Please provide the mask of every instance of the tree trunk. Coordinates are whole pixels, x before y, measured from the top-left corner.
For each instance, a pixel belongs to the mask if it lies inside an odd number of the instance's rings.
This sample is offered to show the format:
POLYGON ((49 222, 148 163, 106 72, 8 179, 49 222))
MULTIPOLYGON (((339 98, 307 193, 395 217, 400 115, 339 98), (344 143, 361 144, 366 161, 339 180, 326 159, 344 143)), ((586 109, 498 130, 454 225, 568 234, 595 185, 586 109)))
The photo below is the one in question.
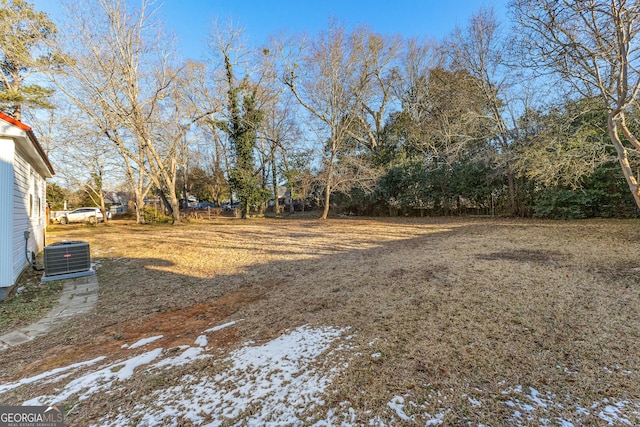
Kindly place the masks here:
POLYGON ((106 209, 104 200, 104 196, 103 196, 101 197, 100 198, 100 208, 101 212, 103 215, 103 221, 105 225, 108 223, 107 213, 107 209, 106 209))
POLYGON ((177 224, 181 222, 180 213, 180 207, 179 200, 176 193, 174 192, 170 192, 170 203, 172 210, 172 216, 173 224, 177 224))
POLYGON ((239 206, 241 210, 241 219, 247 219, 248 217, 249 205, 248 201, 242 200, 241 198, 240 206, 239 206))
POLYGON ((173 215, 173 208, 172 206, 167 199, 162 190, 158 190, 158 194, 160 198, 162 201, 164 208, 169 214, 169 215, 173 215))
POLYGON ((615 115, 617 113, 610 113, 608 116, 608 130, 610 138, 613 143, 617 153, 618 160, 624 176, 638 208, 640 208, 640 187, 635 176, 628 158, 626 149, 620 140, 618 133, 618 129, 615 115))
POLYGON ((331 156, 330 156, 327 174, 325 190, 325 204, 323 212, 321 219, 325 220, 327 219, 330 207, 330 199, 332 187, 333 164, 334 162, 335 150, 336 149, 332 148, 331 156))
POLYGON ((146 222, 143 214, 145 205, 144 199, 144 195, 140 191, 136 190, 135 193, 136 220, 137 224, 145 224, 146 222))
POLYGON ((277 177, 276 165, 275 160, 275 150, 272 150, 271 154, 272 172, 272 183, 274 195, 274 204, 275 216, 278 217, 280 212, 280 208, 278 192, 277 177))
POLYGON ((330 205, 329 207, 331 191, 331 186, 328 177, 325 189, 325 204, 323 212, 321 219, 326 220, 328 216, 330 205))
POLYGON ((509 165, 507 165, 508 193, 509 191, 509 210, 510 216, 517 216, 516 195, 516 191, 515 174, 511 169, 509 165))

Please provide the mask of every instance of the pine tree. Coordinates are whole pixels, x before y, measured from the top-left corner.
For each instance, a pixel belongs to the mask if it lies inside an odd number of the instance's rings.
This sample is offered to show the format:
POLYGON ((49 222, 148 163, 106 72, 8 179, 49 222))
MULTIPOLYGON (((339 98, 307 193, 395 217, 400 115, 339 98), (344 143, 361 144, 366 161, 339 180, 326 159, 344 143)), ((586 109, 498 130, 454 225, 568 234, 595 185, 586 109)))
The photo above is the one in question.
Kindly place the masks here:
POLYGON ((36 72, 56 67, 61 62, 47 43, 53 39, 56 33, 56 26, 45 13, 34 10, 33 5, 22 0, 0 0, 0 109, 13 115, 16 119, 20 120, 23 107, 46 108, 52 108, 49 99, 52 94, 53 90, 34 83, 28 82, 27 78, 36 72))

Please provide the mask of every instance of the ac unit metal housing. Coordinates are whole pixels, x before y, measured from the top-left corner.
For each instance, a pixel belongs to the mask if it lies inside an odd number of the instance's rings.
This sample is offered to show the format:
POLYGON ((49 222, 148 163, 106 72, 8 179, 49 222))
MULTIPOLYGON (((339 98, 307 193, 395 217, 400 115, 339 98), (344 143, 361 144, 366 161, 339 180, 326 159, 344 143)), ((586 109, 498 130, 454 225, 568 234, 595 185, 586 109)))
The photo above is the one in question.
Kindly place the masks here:
POLYGON ((44 249, 44 261, 45 273, 40 281, 57 280, 74 277, 78 277, 95 274, 91 267, 89 243, 80 241, 64 241, 48 245, 44 249))

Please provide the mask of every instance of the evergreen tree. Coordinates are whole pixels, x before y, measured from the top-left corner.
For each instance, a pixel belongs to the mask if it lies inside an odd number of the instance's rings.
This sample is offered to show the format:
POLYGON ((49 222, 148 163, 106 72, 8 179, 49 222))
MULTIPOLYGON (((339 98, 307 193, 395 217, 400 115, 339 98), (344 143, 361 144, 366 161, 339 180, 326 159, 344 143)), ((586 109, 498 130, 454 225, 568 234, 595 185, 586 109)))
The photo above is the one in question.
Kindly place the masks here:
POLYGON ((242 218, 246 218, 251 206, 264 202, 269 196, 267 191, 262 188, 260 178, 255 166, 254 152, 257 140, 257 129, 262 119, 262 113, 255 105, 256 87, 250 90, 247 77, 240 84, 235 84, 232 65, 227 54, 224 56, 225 66, 229 87, 228 94, 228 106, 229 118, 228 123, 223 123, 222 127, 227 133, 233 147, 235 156, 235 164, 231 172, 229 181, 233 192, 237 195, 240 200, 241 214, 242 218), (242 104, 239 98, 243 93, 242 104))
POLYGON ((35 83, 26 84, 26 79, 35 72, 53 68, 60 62, 47 44, 56 35, 56 27, 45 13, 36 11, 31 4, 22 0, 0 0, 0 109, 8 112, 20 121, 23 106, 39 108, 52 108, 49 99, 53 91, 35 83))

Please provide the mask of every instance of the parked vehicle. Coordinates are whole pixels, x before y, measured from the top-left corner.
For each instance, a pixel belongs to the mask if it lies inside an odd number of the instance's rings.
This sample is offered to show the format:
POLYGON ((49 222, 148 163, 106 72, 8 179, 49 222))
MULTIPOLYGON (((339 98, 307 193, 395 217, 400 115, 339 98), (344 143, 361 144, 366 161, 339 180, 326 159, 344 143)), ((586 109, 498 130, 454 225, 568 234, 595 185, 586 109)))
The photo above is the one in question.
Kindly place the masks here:
POLYGON ((238 202, 231 204, 229 203, 225 204, 222 206, 223 210, 228 211, 232 211, 240 207, 240 203, 238 202))
POLYGON ((196 209, 203 209, 214 208, 217 206, 212 202, 198 202, 195 206, 196 209))
MULTIPOLYGON (((91 207, 82 207, 74 210, 70 212, 67 212, 58 217, 57 219, 61 224, 76 223, 82 223, 87 222, 91 224, 95 224, 98 222, 102 222, 104 219, 103 215, 99 208, 91 207)), ((108 218, 110 217, 110 213, 108 211, 108 218)))

